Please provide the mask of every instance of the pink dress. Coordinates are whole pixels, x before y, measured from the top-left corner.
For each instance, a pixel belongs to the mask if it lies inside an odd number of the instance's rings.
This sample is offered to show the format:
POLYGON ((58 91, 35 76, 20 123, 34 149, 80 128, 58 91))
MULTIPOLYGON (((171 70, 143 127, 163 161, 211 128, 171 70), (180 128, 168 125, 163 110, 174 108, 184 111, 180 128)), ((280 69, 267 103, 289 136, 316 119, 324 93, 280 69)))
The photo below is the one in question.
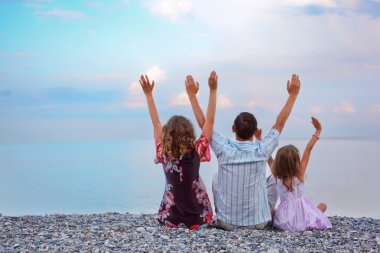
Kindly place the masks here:
POLYGON ((288 191, 282 180, 277 179, 277 188, 280 198, 280 204, 274 215, 273 220, 274 226, 280 229, 292 232, 309 230, 316 229, 327 229, 332 227, 330 222, 323 212, 322 212, 316 207, 306 198, 304 196, 304 184, 296 177, 294 177, 293 184, 294 189, 292 192, 288 191))

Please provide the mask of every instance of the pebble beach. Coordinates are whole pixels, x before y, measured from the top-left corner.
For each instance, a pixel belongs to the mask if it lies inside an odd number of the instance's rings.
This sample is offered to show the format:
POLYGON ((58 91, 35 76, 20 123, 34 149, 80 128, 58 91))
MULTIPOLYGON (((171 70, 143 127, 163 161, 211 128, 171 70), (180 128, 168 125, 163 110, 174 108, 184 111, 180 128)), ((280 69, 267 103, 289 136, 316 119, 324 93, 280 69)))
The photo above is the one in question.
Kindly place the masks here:
POLYGON ((280 231, 270 225, 262 231, 257 230, 239 229, 232 232, 211 227, 193 231, 184 228, 172 229, 161 226, 156 220, 152 214, 138 214, 103 213, 105 214, 68 215, 20 216, 21 217, 0 216, 0 252, 117 252, 258 252, 275 253, 298 252, 380 252, 380 220, 370 218, 353 218, 334 216, 329 218, 333 226, 331 230, 321 231, 308 231, 297 233, 291 233, 280 231))

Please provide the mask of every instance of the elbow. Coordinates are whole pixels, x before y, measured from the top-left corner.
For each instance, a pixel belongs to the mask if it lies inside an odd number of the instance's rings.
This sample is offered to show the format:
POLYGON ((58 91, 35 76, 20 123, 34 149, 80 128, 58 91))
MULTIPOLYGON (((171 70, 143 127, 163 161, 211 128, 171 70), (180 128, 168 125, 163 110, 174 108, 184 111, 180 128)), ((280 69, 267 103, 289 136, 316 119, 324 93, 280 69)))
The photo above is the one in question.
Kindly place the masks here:
POLYGON ((275 125, 277 129, 281 129, 282 130, 284 128, 285 124, 285 120, 277 118, 276 123, 276 125, 275 125))
POLYGON ((214 117, 210 117, 212 118, 207 118, 205 124, 214 125, 214 121, 215 121, 214 117))

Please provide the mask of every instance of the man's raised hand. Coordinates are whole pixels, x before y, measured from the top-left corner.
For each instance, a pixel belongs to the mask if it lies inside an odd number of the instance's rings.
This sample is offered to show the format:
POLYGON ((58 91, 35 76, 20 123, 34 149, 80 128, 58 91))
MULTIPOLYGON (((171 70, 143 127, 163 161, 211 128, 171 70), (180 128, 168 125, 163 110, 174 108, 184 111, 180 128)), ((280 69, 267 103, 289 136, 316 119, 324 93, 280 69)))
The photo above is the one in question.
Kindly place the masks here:
POLYGON ((295 95, 297 96, 299 92, 300 88, 300 83, 299 76, 295 74, 293 74, 290 81, 288 79, 287 84, 287 90, 290 95, 295 95))
POLYGON ((208 82, 210 90, 216 90, 217 88, 218 77, 215 71, 212 71, 210 74, 210 76, 208 80, 208 82))

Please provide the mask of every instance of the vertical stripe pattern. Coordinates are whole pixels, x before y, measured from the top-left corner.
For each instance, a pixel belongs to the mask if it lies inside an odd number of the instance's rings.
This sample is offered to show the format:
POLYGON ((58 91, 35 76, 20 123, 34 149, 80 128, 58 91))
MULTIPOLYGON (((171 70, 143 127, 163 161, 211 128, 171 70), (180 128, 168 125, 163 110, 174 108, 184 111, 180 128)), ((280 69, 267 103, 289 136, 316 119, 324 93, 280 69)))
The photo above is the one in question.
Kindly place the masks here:
POLYGON ((256 225, 270 220, 271 218, 268 202, 266 178, 266 161, 277 146, 279 141, 279 132, 275 129, 271 129, 261 142, 239 141, 234 141, 224 138, 214 131, 211 141, 211 146, 218 159, 218 189, 218 193, 215 197, 215 203, 217 211, 217 218, 222 221, 229 224, 241 226, 247 226, 256 225))

